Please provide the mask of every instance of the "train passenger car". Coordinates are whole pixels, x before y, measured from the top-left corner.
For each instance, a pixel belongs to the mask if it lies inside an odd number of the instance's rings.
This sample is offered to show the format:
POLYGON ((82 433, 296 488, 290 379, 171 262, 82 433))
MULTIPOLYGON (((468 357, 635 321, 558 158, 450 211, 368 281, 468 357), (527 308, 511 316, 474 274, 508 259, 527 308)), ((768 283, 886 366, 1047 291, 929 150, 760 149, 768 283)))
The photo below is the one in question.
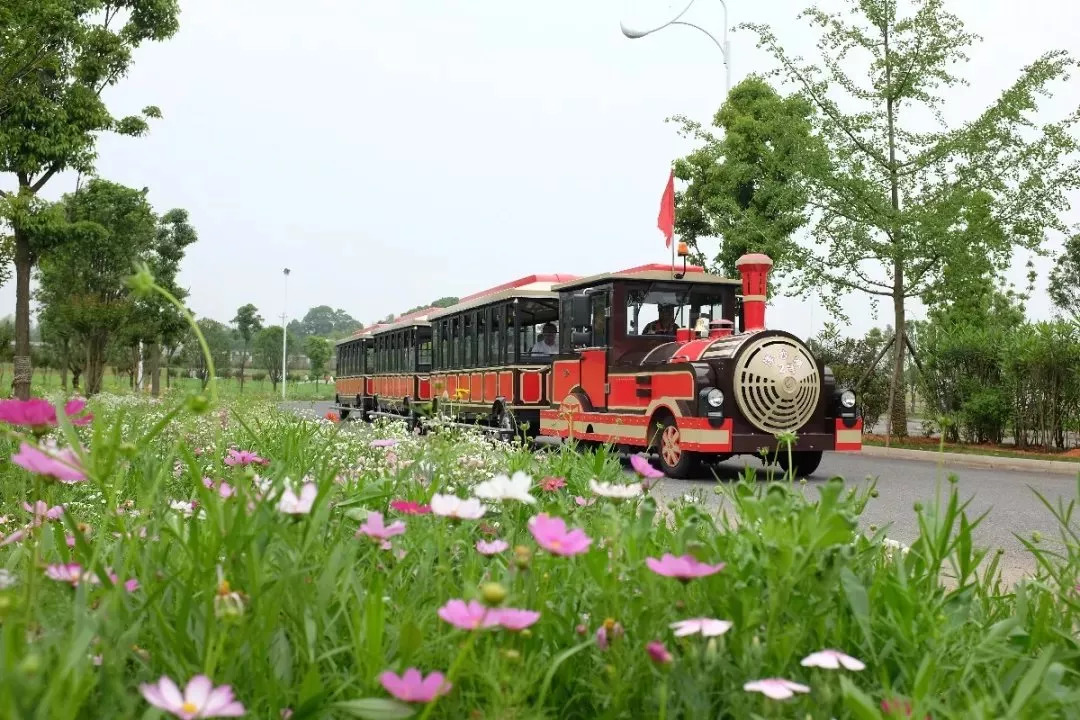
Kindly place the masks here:
POLYGON ((573 274, 529 275, 461 299, 456 305, 434 312, 428 318, 433 332, 433 359, 431 377, 434 411, 451 422, 475 424, 509 438, 523 428, 528 436, 538 435, 540 410, 551 405, 548 377, 553 359, 558 350, 559 295, 551 291, 552 284, 574 280, 573 274))
POLYGON ((426 315, 437 308, 429 308, 413 311, 387 323, 380 323, 364 329, 337 343, 337 373, 335 377, 335 409, 343 421, 355 412, 365 422, 379 414, 400 414, 410 418, 414 416, 410 406, 413 400, 419 398, 430 400, 430 389, 423 383, 430 368, 430 328, 425 321, 426 315))
MULTIPOLYGON (((792 459, 797 476, 809 475, 818 467, 824 451, 853 451, 861 449, 861 427, 853 391, 837 388, 831 372, 794 334, 765 328, 766 281, 772 261, 762 254, 750 254, 738 259, 741 281, 705 274, 702 268, 684 266, 682 274, 669 265, 649 265, 562 283, 551 288, 560 296, 562 348, 547 378, 552 407, 540 412, 540 434, 656 451, 661 469, 670 477, 687 477, 698 462, 723 460, 737 454, 757 454, 764 448, 774 457, 781 433, 795 433, 792 459)), ((782 451, 775 460, 787 471, 789 457, 782 451)))

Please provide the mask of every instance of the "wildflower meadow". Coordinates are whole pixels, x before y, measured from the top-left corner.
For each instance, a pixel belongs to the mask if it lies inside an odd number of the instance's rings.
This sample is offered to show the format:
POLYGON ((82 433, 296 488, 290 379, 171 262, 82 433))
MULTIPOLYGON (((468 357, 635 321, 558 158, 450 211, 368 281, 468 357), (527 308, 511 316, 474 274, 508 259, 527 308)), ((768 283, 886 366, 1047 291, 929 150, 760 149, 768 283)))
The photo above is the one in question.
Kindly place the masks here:
POLYGON ((721 511, 692 498, 658 504, 655 490, 665 479, 640 455, 627 466, 610 452, 506 444, 448 426, 413 436, 402 425, 301 417, 268 401, 181 395, 162 398, 101 394, 91 400, 54 396, 0 402, 5 463, 0 480, 0 714, 1 718, 515 718, 1076 718, 1080 704, 1077 573, 1080 562, 1070 505, 1059 510, 1066 551, 1058 555, 1031 545, 1041 564, 1037 576, 1008 589, 996 579, 994 555, 972 545, 973 519, 946 478, 939 499, 916 509, 922 534, 907 548, 888 540, 888 528, 861 531, 857 517, 875 495, 873 485, 833 479, 802 482, 760 471, 702 489, 721 494, 721 511))

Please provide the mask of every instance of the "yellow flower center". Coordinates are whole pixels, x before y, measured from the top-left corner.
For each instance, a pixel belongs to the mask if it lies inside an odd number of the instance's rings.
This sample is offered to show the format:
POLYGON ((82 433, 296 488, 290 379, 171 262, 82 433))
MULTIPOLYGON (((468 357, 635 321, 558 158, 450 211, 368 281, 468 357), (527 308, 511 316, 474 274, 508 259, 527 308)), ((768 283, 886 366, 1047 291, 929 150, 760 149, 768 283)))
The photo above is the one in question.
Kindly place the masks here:
POLYGON ((198 707, 194 704, 186 701, 182 704, 181 708, 184 712, 189 713, 193 713, 197 711, 198 707))
POLYGON ((561 546, 561 542, 557 539, 551 539, 550 538, 549 543, 553 548, 560 548, 561 546))

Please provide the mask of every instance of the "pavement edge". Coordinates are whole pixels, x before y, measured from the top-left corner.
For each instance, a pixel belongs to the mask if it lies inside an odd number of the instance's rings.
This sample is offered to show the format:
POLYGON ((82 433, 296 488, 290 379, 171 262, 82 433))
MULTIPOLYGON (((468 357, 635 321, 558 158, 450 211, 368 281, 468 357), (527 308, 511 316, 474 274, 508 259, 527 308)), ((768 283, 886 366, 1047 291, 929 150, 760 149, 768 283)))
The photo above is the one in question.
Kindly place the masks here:
POLYGON ((889 448, 873 445, 863 445, 860 454, 872 457, 880 457, 892 459, 901 459, 934 463, 942 463, 947 466, 959 466, 1008 470, 1029 470, 1048 473, 1076 476, 1080 475, 1080 463, 1073 462, 986 455, 917 450, 905 448, 889 448))

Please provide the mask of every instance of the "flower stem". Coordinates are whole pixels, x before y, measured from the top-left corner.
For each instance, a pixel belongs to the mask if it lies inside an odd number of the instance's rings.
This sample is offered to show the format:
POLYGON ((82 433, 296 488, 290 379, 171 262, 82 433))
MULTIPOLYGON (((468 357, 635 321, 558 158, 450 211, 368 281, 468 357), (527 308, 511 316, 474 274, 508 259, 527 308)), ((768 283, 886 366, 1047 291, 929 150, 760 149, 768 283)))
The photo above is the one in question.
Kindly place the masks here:
MULTIPOLYGON (((446 676, 446 681, 451 682, 456 679, 456 672, 471 648, 476 637, 482 631, 478 627, 471 631, 468 638, 449 669, 446 676)), ((431 713, 440 695, 436 695, 426 706, 419 720, 426 720, 431 713)), ((482 626, 483 618, 480 623, 482 626)), ((486 617, 486 610, 484 616, 486 617)))
POLYGON ((667 691, 668 687, 668 678, 665 674, 663 681, 661 683, 659 691, 660 699, 660 707, 658 720, 666 720, 667 710, 668 695, 667 691))

